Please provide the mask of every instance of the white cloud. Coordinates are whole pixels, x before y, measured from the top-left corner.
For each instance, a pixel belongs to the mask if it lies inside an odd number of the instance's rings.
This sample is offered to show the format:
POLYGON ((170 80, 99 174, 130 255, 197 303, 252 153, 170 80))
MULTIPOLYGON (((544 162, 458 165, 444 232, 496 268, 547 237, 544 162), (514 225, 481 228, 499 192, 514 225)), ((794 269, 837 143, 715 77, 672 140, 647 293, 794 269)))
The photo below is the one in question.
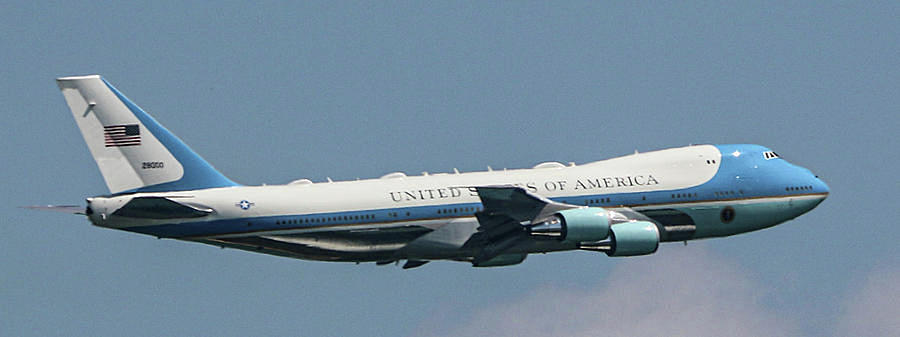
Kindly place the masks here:
MULTIPOLYGON (((796 325, 767 309, 760 301, 769 289, 751 281, 751 275, 729 262, 712 255, 699 247, 662 246, 659 254, 646 258, 629 258, 627 262, 619 264, 607 278, 594 289, 578 290, 549 286, 538 289, 530 296, 507 303, 502 303, 476 312, 468 322, 457 322, 449 335, 470 336, 488 335, 493 336, 596 336, 600 335, 623 336, 783 336, 800 334, 796 325)), ((439 333, 421 326, 419 332, 439 333)))
POLYGON ((843 315, 840 317, 835 334, 837 336, 900 336, 900 270, 891 270, 887 268, 879 268, 867 275, 866 279, 857 290, 849 292, 844 309, 843 315))

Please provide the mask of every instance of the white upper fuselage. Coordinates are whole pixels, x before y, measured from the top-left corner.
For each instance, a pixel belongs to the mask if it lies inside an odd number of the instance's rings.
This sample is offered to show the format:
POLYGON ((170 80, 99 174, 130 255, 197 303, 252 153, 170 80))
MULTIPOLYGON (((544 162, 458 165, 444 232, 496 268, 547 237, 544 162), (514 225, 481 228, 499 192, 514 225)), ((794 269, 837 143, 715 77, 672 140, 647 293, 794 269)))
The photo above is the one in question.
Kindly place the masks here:
POLYGON ((482 206, 473 186, 516 185, 533 193, 564 203, 610 208, 630 208, 643 213, 659 210, 676 210, 692 217, 696 232, 689 239, 728 235, 764 228, 790 219, 811 209, 827 195, 827 186, 806 170, 778 158, 766 158, 767 149, 753 145, 700 145, 635 154, 581 165, 542 164, 539 168, 463 173, 444 173, 416 176, 392 174, 380 179, 315 183, 300 181, 292 184, 272 186, 244 186, 161 193, 142 193, 92 198, 94 224, 165 237, 200 240, 257 235, 283 235, 352 229, 361 230, 388 227, 416 226, 438 229, 453 221, 476 223, 472 214, 482 206), (209 216, 197 219, 144 220, 109 216, 119 207, 138 196, 162 196, 184 203, 214 210, 209 216), (738 209, 733 219, 723 220, 719 213, 726 207, 750 207, 746 211, 738 209))

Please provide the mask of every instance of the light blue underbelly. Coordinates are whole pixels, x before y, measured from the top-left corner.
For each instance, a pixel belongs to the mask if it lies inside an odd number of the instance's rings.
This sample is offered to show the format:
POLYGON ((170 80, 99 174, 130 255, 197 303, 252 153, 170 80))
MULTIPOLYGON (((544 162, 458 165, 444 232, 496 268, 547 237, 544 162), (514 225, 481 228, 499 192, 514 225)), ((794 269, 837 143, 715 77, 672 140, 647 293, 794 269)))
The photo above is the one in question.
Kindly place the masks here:
POLYGON ((726 236, 748 232, 770 227, 792 219, 810 210, 820 203, 824 199, 808 196, 800 196, 775 199, 770 198, 753 200, 742 200, 733 204, 725 203, 715 203, 704 205, 696 205, 673 208, 689 215, 694 221, 696 226, 695 239, 726 236), (733 210, 733 217, 728 221, 727 216, 722 216, 727 206, 733 210))

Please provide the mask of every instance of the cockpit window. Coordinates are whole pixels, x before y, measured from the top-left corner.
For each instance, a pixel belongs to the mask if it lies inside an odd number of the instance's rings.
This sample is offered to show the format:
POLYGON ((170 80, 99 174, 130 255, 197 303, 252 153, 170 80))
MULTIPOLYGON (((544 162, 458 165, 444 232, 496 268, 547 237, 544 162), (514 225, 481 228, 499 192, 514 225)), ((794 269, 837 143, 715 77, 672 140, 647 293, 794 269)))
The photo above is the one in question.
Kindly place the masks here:
POLYGON ((772 159, 779 158, 778 154, 773 151, 767 151, 763 153, 766 160, 770 160, 772 159))

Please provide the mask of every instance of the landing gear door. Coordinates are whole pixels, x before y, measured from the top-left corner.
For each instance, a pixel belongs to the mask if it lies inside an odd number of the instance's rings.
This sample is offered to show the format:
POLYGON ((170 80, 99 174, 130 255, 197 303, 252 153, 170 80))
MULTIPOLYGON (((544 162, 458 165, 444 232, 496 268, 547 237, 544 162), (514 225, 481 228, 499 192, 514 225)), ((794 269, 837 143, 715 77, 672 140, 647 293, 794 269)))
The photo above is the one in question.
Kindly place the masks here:
POLYGON ((683 241, 693 239, 696 231, 696 226, 692 217, 686 213, 675 209, 659 209, 655 210, 642 211, 641 213, 662 226, 660 233, 662 242, 683 241))

